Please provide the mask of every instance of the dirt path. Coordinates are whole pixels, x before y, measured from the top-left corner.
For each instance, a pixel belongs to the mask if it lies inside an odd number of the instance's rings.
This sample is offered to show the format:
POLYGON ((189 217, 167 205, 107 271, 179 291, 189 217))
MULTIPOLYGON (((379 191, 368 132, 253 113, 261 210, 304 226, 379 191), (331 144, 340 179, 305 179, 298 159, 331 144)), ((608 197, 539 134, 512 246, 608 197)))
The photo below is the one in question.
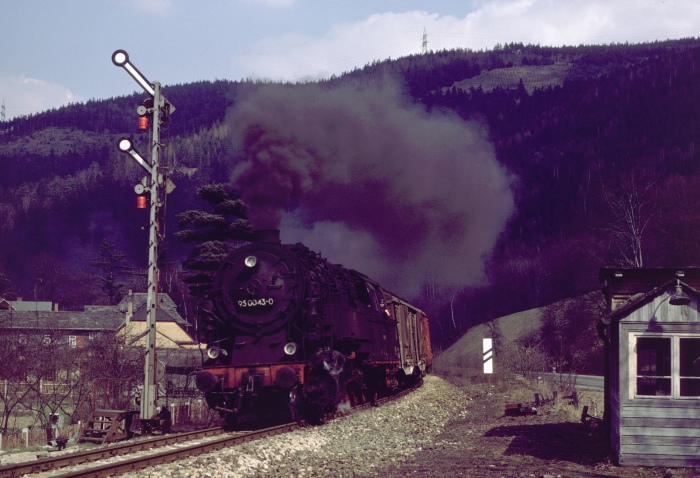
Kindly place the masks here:
POLYGON ((628 467, 616 467, 611 462, 603 428, 596 426, 595 419, 586 424, 580 422, 580 410, 563 400, 541 406, 536 415, 505 416, 505 403, 534 401, 534 389, 523 386, 517 390, 507 386, 496 387, 492 395, 488 396, 484 385, 465 380, 447 379, 462 389, 467 409, 448 423, 444 432, 415 456, 415 460, 403 462, 399 468, 390 471, 389 476, 452 477, 479 477, 483 476, 506 477, 625 477, 700 477, 700 469, 679 469, 628 467))

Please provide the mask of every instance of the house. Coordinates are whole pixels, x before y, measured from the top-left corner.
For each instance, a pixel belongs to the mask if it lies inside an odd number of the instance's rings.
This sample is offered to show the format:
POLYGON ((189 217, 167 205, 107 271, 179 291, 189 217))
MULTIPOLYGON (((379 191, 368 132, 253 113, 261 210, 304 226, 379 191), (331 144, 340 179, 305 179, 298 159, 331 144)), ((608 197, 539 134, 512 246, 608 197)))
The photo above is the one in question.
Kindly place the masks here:
MULTIPOLYGON (((186 331, 192 326, 177 312, 177 306, 167 294, 158 294, 158 306, 156 310, 156 348, 198 348, 197 342, 186 331)), ((146 347, 148 330, 147 325, 148 314, 146 293, 130 293, 121 301, 117 308, 124 313, 124 320, 116 332, 118 337, 123 337, 126 345, 141 346, 146 347)))
POLYGON ((607 305, 607 313, 597 327, 605 346, 606 361, 605 394, 606 421, 610 427, 610 440, 615 462, 620 465, 680 467, 700 467, 700 352, 700 268, 604 268, 599 272, 607 305))
MULTIPOLYGON (((85 306, 83 311, 58 311, 58 307, 49 302, 13 301, 3 301, 0 305, 0 333, 4 338, 21 346, 31 340, 74 348, 82 348, 87 346, 91 340, 103 334, 114 336, 123 341, 124 346, 136 349, 146 347, 148 330, 146 309, 147 293, 130 293, 118 306, 85 306)), ((166 363, 166 373, 189 373, 202 363, 202 356, 197 343, 186 331, 192 326, 177 313, 177 306, 167 294, 160 294, 158 298, 159 302, 156 314, 156 344, 158 359, 166 363)))
MULTIPOLYGON (((167 377, 166 384, 168 396, 174 396, 181 395, 194 388, 194 379, 193 374, 200 369, 204 360, 205 346, 198 344, 186 331, 191 328, 191 324, 184 320, 178 312, 176 305, 167 294, 159 294, 156 312, 156 359, 164 366, 164 372, 167 377)), ((147 325, 148 313, 146 293, 134 293, 130 292, 117 307, 124 312, 124 321, 117 330, 116 336, 121 338, 126 346, 146 349, 148 340, 148 329, 147 325)))
MULTIPOLYGON (((108 333, 124 339, 126 345, 139 346, 146 346, 146 293, 130 293, 116 306, 85 306, 83 311, 58 311, 58 307, 50 302, 18 301, 0 301, 0 331, 21 336, 50 335, 55 336, 60 335, 65 342, 72 347, 83 347, 89 339, 99 334, 108 333)), ((167 294, 160 294, 156 315, 157 347, 162 348, 196 347, 196 343, 186 331, 192 326, 181 317, 177 310, 177 306, 167 294)))
POLYGON ((40 336, 44 342, 60 340, 72 348, 80 348, 86 346, 87 342, 103 333, 114 334, 124 319, 122 314, 115 308, 86 307, 84 311, 57 311, 55 306, 41 310, 30 301, 10 302, 12 306, 7 309, 0 309, 0 332, 5 336, 14 336, 19 343, 26 342, 29 337, 40 336), (24 306, 15 308, 19 303, 24 306))

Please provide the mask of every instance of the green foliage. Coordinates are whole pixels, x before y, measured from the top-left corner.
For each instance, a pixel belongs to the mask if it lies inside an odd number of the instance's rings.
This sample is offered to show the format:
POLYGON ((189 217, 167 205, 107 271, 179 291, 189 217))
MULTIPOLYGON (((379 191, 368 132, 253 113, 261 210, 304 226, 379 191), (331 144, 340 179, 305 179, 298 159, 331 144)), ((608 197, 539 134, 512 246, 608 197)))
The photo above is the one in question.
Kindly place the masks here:
POLYGON ((197 195, 207 203, 212 212, 197 210, 184 211, 177 216, 181 230, 174 234, 181 241, 195 245, 182 266, 190 272, 184 280, 189 286, 190 294, 196 297, 203 297, 211 288, 214 273, 228 254, 240 243, 249 239, 252 228, 246 217, 247 208, 244 202, 237 198, 230 185, 222 184, 210 184, 197 188, 197 195))

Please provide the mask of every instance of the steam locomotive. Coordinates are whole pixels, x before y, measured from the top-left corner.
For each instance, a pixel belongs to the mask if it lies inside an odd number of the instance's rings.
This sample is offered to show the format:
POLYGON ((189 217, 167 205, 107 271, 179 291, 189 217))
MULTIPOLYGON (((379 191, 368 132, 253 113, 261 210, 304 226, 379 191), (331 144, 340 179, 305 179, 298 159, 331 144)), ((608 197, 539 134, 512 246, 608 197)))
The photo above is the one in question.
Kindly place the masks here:
POLYGON ((430 368, 432 357, 427 316, 422 311, 382 288, 373 280, 355 271, 329 262, 300 243, 292 245, 281 244, 278 231, 257 231, 255 240, 233 251, 222 264, 216 276, 212 293, 201 309, 200 323, 204 326, 208 346, 203 368, 196 376, 196 384, 210 408, 216 410, 230 425, 275 413, 292 420, 322 421, 327 414, 376 399, 418 383, 430 368))

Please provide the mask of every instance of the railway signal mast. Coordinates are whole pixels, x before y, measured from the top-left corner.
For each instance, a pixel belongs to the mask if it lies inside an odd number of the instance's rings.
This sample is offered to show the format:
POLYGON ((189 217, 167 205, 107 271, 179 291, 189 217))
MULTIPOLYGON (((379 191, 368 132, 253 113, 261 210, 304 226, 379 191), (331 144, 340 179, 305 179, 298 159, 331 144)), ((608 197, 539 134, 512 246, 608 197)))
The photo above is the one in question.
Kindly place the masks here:
POLYGON ((118 149, 128 154, 146 171, 147 175, 134 189, 139 196, 145 192, 150 192, 150 212, 149 257, 147 307, 147 347, 144 386, 141 398, 140 419, 144 433, 150 433, 157 410, 157 383, 159 379, 156 372, 156 314, 158 303, 158 233, 160 217, 159 212, 165 201, 165 194, 169 193, 174 187, 160 167, 160 128, 169 118, 175 109, 161 93, 159 82, 150 83, 130 61, 127 52, 123 50, 116 50, 112 56, 112 61, 116 66, 123 67, 151 98, 137 108, 140 119, 139 125, 145 125, 147 130, 147 117, 152 116, 152 137, 150 161, 144 158, 135 150, 131 141, 127 137, 118 140, 118 149))

